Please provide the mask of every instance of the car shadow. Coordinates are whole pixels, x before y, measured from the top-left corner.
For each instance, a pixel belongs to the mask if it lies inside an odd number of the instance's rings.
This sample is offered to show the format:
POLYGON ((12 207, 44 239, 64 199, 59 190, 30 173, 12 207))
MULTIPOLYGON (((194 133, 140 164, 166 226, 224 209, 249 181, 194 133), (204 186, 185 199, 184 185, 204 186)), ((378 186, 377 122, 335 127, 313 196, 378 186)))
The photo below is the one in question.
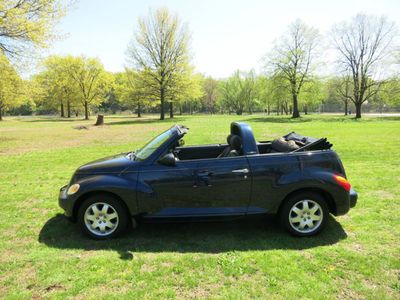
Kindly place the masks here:
POLYGON ((163 223, 148 223, 140 224, 135 230, 129 229, 127 233, 116 239, 101 241, 95 241, 83 236, 77 225, 70 222, 62 215, 58 214, 46 222, 39 234, 39 242, 51 247, 64 249, 103 250, 107 249, 117 251, 122 259, 131 259, 135 253, 146 252, 172 252, 189 253, 193 252, 212 253, 221 253, 231 251, 265 250, 288 249, 301 250, 321 246, 331 245, 345 239, 347 235, 340 224, 330 215, 326 229, 317 236, 305 238, 300 238, 291 236, 278 226, 275 217, 251 219, 242 219, 233 221, 207 222, 163 223))

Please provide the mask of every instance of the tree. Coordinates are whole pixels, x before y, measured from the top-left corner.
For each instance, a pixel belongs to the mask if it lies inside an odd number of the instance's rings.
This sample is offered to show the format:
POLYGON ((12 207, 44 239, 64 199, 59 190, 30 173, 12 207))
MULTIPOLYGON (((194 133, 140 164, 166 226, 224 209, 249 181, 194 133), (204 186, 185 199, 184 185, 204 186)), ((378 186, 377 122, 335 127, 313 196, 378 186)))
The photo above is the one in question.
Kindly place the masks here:
POLYGON ((359 14, 352 18, 351 22, 343 22, 334 26, 332 35, 333 37, 333 44, 338 52, 339 56, 338 60, 341 65, 343 74, 350 76, 352 81, 352 94, 349 99, 355 104, 356 110, 356 118, 361 118, 361 110, 362 104, 376 95, 379 91, 382 81, 375 78, 378 70, 378 65, 389 53, 389 47, 391 46, 394 35, 395 26, 393 22, 389 22, 385 17, 378 17, 359 14))
POLYGON ((326 95, 327 91, 323 81, 322 80, 318 78, 314 78, 313 80, 309 81, 307 81, 304 85, 304 90, 303 92, 304 94, 302 98, 302 102, 304 110, 304 113, 307 114, 310 109, 316 110, 319 105, 321 104, 324 99, 326 99, 326 95))
POLYGON ((305 82, 310 78, 312 71, 312 66, 313 60, 316 54, 316 47, 319 40, 319 35, 317 30, 308 26, 300 20, 297 20, 290 25, 286 34, 279 39, 276 43, 269 58, 268 64, 272 69, 272 73, 278 74, 288 82, 287 87, 291 93, 292 99, 293 113, 292 117, 296 118, 300 116, 298 108, 298 97, 305 82))
POLYGON ((277 114, 281 113, 281 114, 285 113, 286 115, 291 113, 292 108, 289 104, 290 102, 291 94, 289 93, 288 84, 285 78, 283 78, 278 72, 272 76, 267 77, 265 76, 259 76, 257 79, 257 91, 259 100, 266 110, 269 115, 273 109, 274 104, 275 105, 277 114))
POLYGON ((172 16, 166 8, 162 8, 155 11, 150 11, 150 15, 146 18, 139 18, 139 29, 135 34, 135 38, 128 47, 127 54, 129 59, 141 74, 142 85, 147 87, 147 94, 151 95, 153 99, 159 100, 160 105, 160 118, 162 121, 165 117, 164 107, 167 99, 172 99, 179 83, 180 75, 184 73, 189 64, 189 59, 188 46, 190 38, 187 27, 183 25, 177 15, 172 16))
POLYGON ((327 86, 328 94, 329 94, 331 98, 336 98, 344 104, 344 116, 348 115, 349 107, 349 101, 351 101, 352 90, 351 77, 347 75, 342 75, 344 76, 329 78, 331 79, 327 82, 327 86))
POLYGON ((23 96, 23 84, 22 80, 16 71, 10 63, 7 57, 0 53, 0 122, 2 119, 3 114, 7 108, 8 109, 18 106, 19 103, 23 96))
POLYGON ((256 78, 254 70, 250 70, 252 71, 243 74, 244 77, 243 82, 241 86, 243 95, 243 97, 245 100, 245 106, 249 114, 252 114, 253 111, 258 102, 256 90, 256 78))
POLYGON ((115 75, 115 80, 116 92, 121 102, 126 106, 130 108, 134 108, 137 113, 137 117, 141 117, 141 114, 144 107, 150 104, 149 95, 146 94, 146 89, 143 85, 142 86, 143 82, 140 77, 142 75, 138 72, 132 69, 126 68, 124 72, 119 73, 115 75))
POLYGON ((39 47, 45 47, 54 35, 52 31, 54 24, 66 13, 66 1, 60 0, 0 0, 0 51, 10 57, 21 56, 29 49, 39 47))
POLYGON ((89 119, 89 105, 94 104, 98 104, 105 98, 108 86, 110 87, 112 79, 105 71, 103 66, 99 60, 94 58, 87 58, 83 56, 78 57, 67 57, 70 61, 70 66, 68 69, 68 73, 77 85, 79 92, 79 98, 84 108, 85 116, 85 120, 89 119))
POLYGON ((279 113, 279 111, 284 110, 288 113, 287 100, 288 97, 286 87, 282 88, 282 83, 278 78, 274 76, 270 77, 264 76, 258 76, 256 82, 256 87, 257 97, 269 116, 273 110, 273 106, 276 105, 276 112, 279 113))
POLYGON ((176 103, 180 106, 184 102, 192 104, 194 102, 200 102, 200 100, 203 95, 202 84, 203 78, 201 74, 197 74, 193 73, 193 67, 187 65, 180 73, 175 76, 174 81, 169 90, 168 95, 167 101, 169 102, 169 106, 170 118, 173 118, 174 114, 173 108, 173 104, 176 103))
POLYGON ((202 102, 204 109, 210 113, 210 114, 214 114, 216 110, 217 103, 218 97, 218 81, 212 78, 212 77, 208 77, 204 79, 203 83, 203 87, 204 95, 202 98, 202 102))
POLYGON ((71 117, 72 107, 76 105, 80 96, 78 86, 70 74, 70 69, 73 65, 73 58, 69 56, 61 57, 63 56, 50 56, 44 60, 42 64, 45 69, 35 77, 38 83, 42 88, 41 101, 45 100, 48 107, 59 107, 61 117, 71 117))
POLYGON ((392 77, 387 79, 383 85, 379 96, 381 104, 380 109, 382 111, 383 106, 389 106, 394 107, 392 106, 400 105, 400 78, 395 76, 392 77))
POLYGON ((247 108, 250 113, 254 105, 256 98, 256 90, 254 82, 254 72, 240 72, 238 69, 231 77, 221 83, 221 105, 226 108, 230 112, 234 111, 237 115, 242 115, 243 111, 247 108))
MULTIPOLYGON (((177 84, 174 96, 175 101, 177 102, 180 108, 180 113, 182 113, 182 105, 186 103, 189 107, 190 113, 192 113, 194 107, 197 103, 200 107, 202 97, 204 97, 204 90, 202 89, 203 85, 203 76, 200 74, 192 74, 192 72, 184 73, 183 76, 179 80, 179 84, 177 84)), ((170 117, 173 117, 172 107, 170 107, 170 117)))

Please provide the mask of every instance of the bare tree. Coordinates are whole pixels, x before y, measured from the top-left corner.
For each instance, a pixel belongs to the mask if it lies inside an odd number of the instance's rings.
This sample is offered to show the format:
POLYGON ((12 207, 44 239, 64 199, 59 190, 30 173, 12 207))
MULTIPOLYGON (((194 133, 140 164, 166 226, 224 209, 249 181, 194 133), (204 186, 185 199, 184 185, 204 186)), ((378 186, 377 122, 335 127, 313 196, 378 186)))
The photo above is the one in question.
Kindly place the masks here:
POLYGON ((188 49, 188 45, 190 37, 187 27, 181 24, 180 20, 177 15, 172 16, 166 8, 162 8, 155 11, 151 11, 148 18, 139 18, 139 29, 135 34, 135 38, 128 47, 127 54, 129 59, 139 71, 143 72, 142 80, 145 80, 150 94, 156 99, 160 101, 160 119, 164 120, 164 107, 167 99, 171 101, 170 107, 172 111, 172 102, 170 92, 173 91, 178 79, 185 68, 187 68, 189 60, 188 49))
POLYGON ((334 26, 333 31, 333 43, 339 54, 339 62, 342 68, 342 72, 350 74, 352 83, 352 93, 349 99, 355 104, 356 110, 356 118, 361 118, 361 110, 362 104, 377 94, 383 81, 373 77, 377 74, 377 68, 382 61, 389 53, 389 47, 391 46, 395 31, 395 25, 384 17, 377 17, 360 14, 352 18, 351 22, 343 22, 334 26))
POLYGON ((272 72, 275 74, 279 74, 287 83, 287 87, 292 96, 293 108, 292 118, 297 118, 300 116, 298 108, 299 95, 304 84, 308 80, 311 75, 313 58, 316 56, 316 48, 319 38, 318 30, 308 26, 300 20, 297 20, 290 25, 286 34, 276 43, 270 56, 268 64, 272 67, 272 72))

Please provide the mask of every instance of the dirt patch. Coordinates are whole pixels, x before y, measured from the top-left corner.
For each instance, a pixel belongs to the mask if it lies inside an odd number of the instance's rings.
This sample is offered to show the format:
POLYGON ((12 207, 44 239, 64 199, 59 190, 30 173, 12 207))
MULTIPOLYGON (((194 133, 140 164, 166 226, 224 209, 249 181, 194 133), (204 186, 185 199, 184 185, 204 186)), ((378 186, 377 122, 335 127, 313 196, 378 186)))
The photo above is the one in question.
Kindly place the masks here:
POLYGON ((178 299, 202 299, 209 298, 215 296, 216 292, 215 291, 221 290, 222 284, 218 284, 212 283, 214 284, 209 284, 205 285, 197 286, 191 289, 185 289, 179 286, 175 289, 176 295, 178 299))
POLYGON ((155 271, 157 269, 154 266, 146 264, 143 264, 140 269, 141 272, 145 272, 150 273, 155 271))
POLYGON ((379 191, 375 191, 376 197, 379 199, 391 199, 395 198, 395 195, 393 193, 383 190, 377 190, 379 191))
MULTIPOLYGON (((70 122, 56 122, 37 124, 27 127, 23 124, 17 123, 10 124, 11 128, 0 128, 0 136, 5 141, 1 147, 0 152, 0 157, 4 155, 28 153, 38 151, 45 151, 77 147, 88 145, 94 146, 104 144, 110 145, 115 144, 138 143, 138 147, 157 134, 170 127, 170 124, 143 123, 119 123, 117 117, 105 125, 101 126, 94 126, 92 123, 88 124, 83 123, 72 127, 70 122), (112 121, 117 124, 114 126, 112 121)), ((144 119, 139 121, 146 121, 144 119)))
POLYGON ((44 289, 45 292, 50 292, 55 291, 66 290, 66 289, 63 285, 59 284, 54 284, 49 286, 44 289))
POLYGON ((81 126, 77 126, 73 127, 73 129, 82 130, 86 130, 90 129, 86 126, 80 125, 81 126))

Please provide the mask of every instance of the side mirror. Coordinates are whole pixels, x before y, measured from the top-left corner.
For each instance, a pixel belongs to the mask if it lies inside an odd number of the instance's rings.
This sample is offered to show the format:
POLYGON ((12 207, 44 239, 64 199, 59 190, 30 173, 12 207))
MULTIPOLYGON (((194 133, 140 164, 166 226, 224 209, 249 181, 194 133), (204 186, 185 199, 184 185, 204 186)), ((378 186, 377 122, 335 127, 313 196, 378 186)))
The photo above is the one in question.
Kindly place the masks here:
POLYGON ((168 153, 162 157, 158 160, 159 163, 166 166, 175 166, 176 161, 175 157, 173 153, 168 153))

